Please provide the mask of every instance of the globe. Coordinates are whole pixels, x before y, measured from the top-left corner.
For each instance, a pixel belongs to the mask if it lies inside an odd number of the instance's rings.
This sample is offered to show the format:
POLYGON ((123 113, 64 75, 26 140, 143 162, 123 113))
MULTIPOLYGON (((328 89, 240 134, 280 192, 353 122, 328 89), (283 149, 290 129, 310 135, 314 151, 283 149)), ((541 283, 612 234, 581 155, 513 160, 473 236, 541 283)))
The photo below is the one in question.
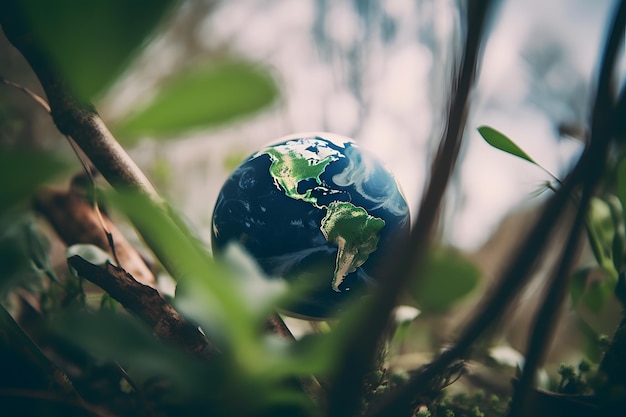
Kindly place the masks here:
POLYGON ((410 223, 408 205, 393 175, 371 154, 365 151, 349 138, 329 133, 292 134, 264 147, 251 155, 230 174, 220 191, 212 216, 212 249, 217 258, 232 242, 242 245, 268 277, 280 277, 291 283, 307 288, 308 292, 294 303, 285 307, 287 315, 311 319, 321 319, 334 316, 341 310, 347 300, 370 291, 382 283, 374 281, 389 249, 399 235, 408 233, 410 223))

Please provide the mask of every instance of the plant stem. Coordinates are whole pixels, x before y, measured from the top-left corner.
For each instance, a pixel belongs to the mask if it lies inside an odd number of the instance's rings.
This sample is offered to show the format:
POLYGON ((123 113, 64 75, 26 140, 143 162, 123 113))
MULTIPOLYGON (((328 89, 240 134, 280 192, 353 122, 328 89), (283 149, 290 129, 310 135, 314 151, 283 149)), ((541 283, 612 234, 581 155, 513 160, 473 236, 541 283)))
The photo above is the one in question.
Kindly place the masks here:
MULTIPOLYGON (((425 195, 421 203, 417 219, 408 239, 397 242, 398 252, 389 255, 389 260, 385 269, 377 272, 385 278, 380 280, 381 284, 364 314, 353 323, 349 323, 352 329, 344 329, 351 337, 340 357, 340 366, 332 381, 333 388, 329 394, 328 415, 334 417, 355 415, 360 405, 365 375, 371 370, 392 311, 397 302, 399 296, 414 276, 429 246, 436 224, 444 194, 456 163, 469 109, 469 99, 474 83, 479 57, 483 30, 491 1, 468 1, 467 6, 467 31, 461 64, 455 75, 445 130, 432 166, 430 178, 425 195)), ((409 413, 410 401, 395 404, 395 413, 385 415, 401 415, 409 413)))

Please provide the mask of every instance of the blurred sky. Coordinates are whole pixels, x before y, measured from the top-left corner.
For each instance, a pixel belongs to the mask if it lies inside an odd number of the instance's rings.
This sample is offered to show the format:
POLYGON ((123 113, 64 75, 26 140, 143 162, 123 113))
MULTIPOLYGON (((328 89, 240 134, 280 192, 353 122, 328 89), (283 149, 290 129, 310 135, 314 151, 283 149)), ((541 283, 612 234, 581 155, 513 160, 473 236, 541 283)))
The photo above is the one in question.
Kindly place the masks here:
MULTIPOLYGON (((389 0, 381 1, 323 0, 238 0, 219 2, 208 14, 191 20, 196 54, 227 49, 269 67, 281 86, 281 101, 259 115, 229 126, 192 134, 182 140, 161 145, 147 140, 133 151, 133 157, 146 164, 156 157, 166 159, 173 167, 174 198, 192 222, 209 232, 211 210, 222 182, 228 174, 222 160, 232 152, 250 153, 267 142, 298 131, 330 131, 348 136, 375 152, 397 176, 414 214, 427 176, 428 155, 441 132, 453 57, 458 54, 461 29, 455 2, 448 0, 389 0)), ((477 127, 487 124, 505 133, 554 175, 563 175, 582 148, 581 141, 561 136, 557 128, 560 123, 586 123, 600 45, 607 30, 607 21, 615 0, 512 0, 500 2, 493 16, 467 131, 463 160, 457 171, 445 233, 452 243, 469 250, 481 244, 505 214, 520 202, 540 203, 535 193, 549 177, 539 168, 489 147, 476 132, 477 127)), ((186 57, 174 38, 162 37, 149 48, 141 77, 130 75, 105 103, 111 116, 125 111, 124 100, 131 102, 147 90, 151 81, 176 68, 186 57)), ((195 13, 194 2, 187 2, 180 11, 179 26, 195 13)))

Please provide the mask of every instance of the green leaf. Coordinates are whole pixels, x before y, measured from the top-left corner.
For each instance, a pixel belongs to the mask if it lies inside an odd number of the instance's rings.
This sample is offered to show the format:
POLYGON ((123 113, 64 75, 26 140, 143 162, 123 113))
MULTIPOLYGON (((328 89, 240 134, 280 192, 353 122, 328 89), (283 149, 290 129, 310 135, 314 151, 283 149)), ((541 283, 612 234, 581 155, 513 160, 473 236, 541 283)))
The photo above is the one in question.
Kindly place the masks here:
POLYGON ((506 136, 492 127, 486 126, 480 126, 478 131, 488 144, 500 150, 523 159, 536 165, 538 165, 531 157, 510 139, 506 136))
POLYGON ((181 399, 200 396, 202 390, 210 391, 212 382, 205 373, 204 378, 199 378, 199 373, 206 372, 206 367, 181 351, 156 339, 149 328, 132 315, 122 314, 106 309, 94 313, 76 309, 71 309, 54 317, 47 325, 54 334, 83 349, 98 360, 114 361, 120 363, 129 364, 128 371, 132 379, 139 385, 143 385, 157 378, 161 378, 171 384, 166 394, 181 399))
POLYGON ((45 235, 34 217, 35 216, 29 217, 23 227, 26 241, 25 246, 25 251, 30 258, 35 268, 46 274, 50 279, 58 283, 60 282, 54 270, 50 256, 51 245, 46 235, 45 235))
POLYGON ((33 194, 36 188, 60 173, 69 166, 67 163, 49 154, 40 151, 0 148, 0 178, 3 178, 2 185, 0 189, 0 213, 17 204, 33 194))
POLYGON ((587 267, 581 268, 576 271, 572 275, 570 279, 570 288, 571 308, 575 309, 579 306, 585 292, 586 287, 587 277, 592 269, 592 267, 587 267))
POLYGON ((615 287, 615 280, 607 273, 605 269, 592 266, 587 266, 578 270, 571 276, 570 287, 571 307, 576 310, 582 306, 597 314, 601 312, 608 301, 613 295, 615 287))
POLYGON ((584 299, 586 305, 589 310, 595 313, 600 313, 608 301, 613 296, 615 285, 610 283, 610 280, 605 279, 603 280, 589 282, 584 299))
POLYGON ((12 289, 18 286, 37 292, 41 290, 41 272, 46 273, 52 280, 57 280, 49 259, 49 243, 46 238, 36 227, 34 216, 29 211, 8 216, 0 220, 0 299, 12 289))
POLYGON ((8 13, 12 28, 42 46, 46 54, 77 95, 87 100, 101 92, 116 79, 126 65, 173 4, 174 0, 92 0, 81 2, 70 0, 41 1, 36 0, 8 0, 0 12, 8 13))
POLYGON ((613 251, 618 225, 616 221, 615 205, 604 199, 594 197, 590 202, 585 225, 588 237, 592 251, 598 263, 607 273, 610 277, 613 283, 617 282, 617 278, 618 274, 613 259, 614 255, 613 251))
POLYGON ((432 253, 412 284, 411 292, 418 305, 423 312, 439 312, 447 310, 473 290, 479 282, 481 276, 480 272, 476 266, 457 252, 449 249, 441 249, 432 253))
POLYGON ((115 129, 123 140, 130 141, 144 135, 160 137, 174 135, 187 130, 223 123, 258 110, 272 102, 278 96, 278 88, 268 72, 249 63, 238 61, 224 61, 194 68, 180 74, 161 87, 156 96, 145 108, 131 115, 115 129))
POLYGON ((127 216, 140 233, 149 247, 178 283, 175 303, 178 310, 198 323, 206 333, 243 350, 253 345, 257 334, 258 322, 251 309, 237 289, 236 280, 231 271, 213 260, 203 246, 173 211, 155 204, 142 195, 131 193, 111 193, 105 194, 111 207, 119 209, 127 216))

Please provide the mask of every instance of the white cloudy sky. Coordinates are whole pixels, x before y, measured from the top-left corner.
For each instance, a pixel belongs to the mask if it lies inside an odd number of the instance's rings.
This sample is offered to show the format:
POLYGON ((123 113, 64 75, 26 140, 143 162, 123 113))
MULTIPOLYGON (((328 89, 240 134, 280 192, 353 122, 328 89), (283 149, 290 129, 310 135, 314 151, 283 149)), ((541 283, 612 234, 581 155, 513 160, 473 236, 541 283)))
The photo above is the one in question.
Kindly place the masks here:
MULTIPOLYGON (((194 191, 177 195, 192 222, 208 225, 207 204, 212 207, 219 183, 227 176, 216 159, 235 150, 251 153, 265 142, 293 132, 326 130, 349 136, 375 152, 394 171, 414 212, 426 178, 426 158, 430 141, 439 133, 446 92, 445 82, 459 29, 453 0, 388 0, 377 2, 302 0, 240 0, 223 2, 201 25, 196 34, 207 50, 224 45, 271 68, 282 88, 281 102, 265 113, 236 125, 210 132, 214 140, 206 141, 206 135, 196 134, 185 141, 173 143, 159 155, 170 157, 178 173, 194 191), (369 4, 369 13, 360 15, 354 10, 354 4, 369 4), (319 5, 327 5, 322 19, 319 5), (383 42, 391 27, 394 35, 383 42)), ((462 202, 445 226, 447 235, 458 245, 467 248, 478 246, 506 212, 520 202, 541 200, 531 196, 548 177, 538 168, 488 147, 476 133, 477 126, 490 125, 506 133, 541 164, 559 176, 581 149, 579 141, 558 139, 554 123, 585 121, 584 103, 589 101, 587 87, 593 84, 595 64, 614 0, 503 0, 494 14, 468 128, 463 162, 458 171, 462 202), (546 70, 537 71, 537 62, 553 62, 546 70)), ((150 143, 139 146, 136 157, 156 152, 150 143)))

